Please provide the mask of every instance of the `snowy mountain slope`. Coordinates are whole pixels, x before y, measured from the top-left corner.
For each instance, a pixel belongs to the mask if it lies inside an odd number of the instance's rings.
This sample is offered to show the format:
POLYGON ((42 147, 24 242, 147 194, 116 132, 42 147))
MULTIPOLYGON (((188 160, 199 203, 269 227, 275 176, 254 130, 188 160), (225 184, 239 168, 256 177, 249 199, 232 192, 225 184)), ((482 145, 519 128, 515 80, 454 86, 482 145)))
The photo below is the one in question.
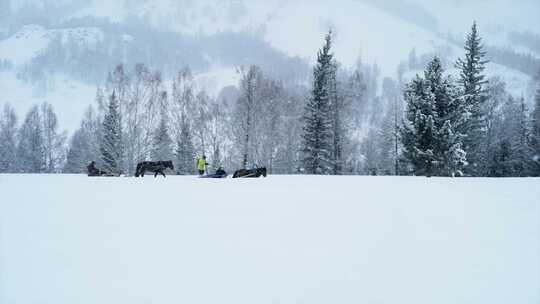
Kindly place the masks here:
POLYGON ((71 131, 75 130, 79 127, 82 115, 89 105, 93 104, 97 86, 77 81, 63 75, 56 75, 50 76, 47 83, 42 85, 50 85, 45 92, 38 84, 31 84, 18 79, 12 71, 0 72, 0 91, 2 94, 0 97, 0 108, 8 102, 15 108, 20 122, 22 122, 27 112, 32 106, 46 102, 50 103, 54 108, 58 116, 61 128, 71 131))
POLYGON ((200 87, 205 89, 209 93, 214 96, 218 96, 218 95, 224 87, 231 86, 237 86, 241 78, 241 75, 237 69, 232 67, 228 67, 220 66, 216 65, 211 67, 208 72, 200 73, 194 75, 195 81, 200 87))
MULTIPOLYGON (((488 63, 486 67, 486 75, 489 77, 498 77, 506 83, 506 88, 509 93, 516 97, 524 97, 528 102, 533 100, 532 96, 528 95, 534 92, 530 90, 531 78, 530 76, 523 73, 498 64, 492 63, 488 63)), ((454 70, 454 74, 457 74, 458 72, 454 70)))
POLYGON ((104 36, 103 31, 95 27, 59 29, 47 29, 40 25, 32 24, 23 27, 16 33, 12 36, 4 40, 0 41, 0 60, 7 60, 17 67, 26 64, 39 55, 56 39, 65 44, 68 40, 73 41, 81 45, 91 46, 102 40, 104 36))
MULTIPOLYGON (((38 25, 27 25, 7 39, 0 41, 0 62, 8 61, 12 67, 0 71, 0 91, 4 93, 0 97, 0 106, 9 102, 14 106, 21 121, 31 106, 45 101, 52 104, 57 111, 62 129, 75 130, 79 125, 82 115, 88 106, 94 101, 97 84, 85 82, 71 78, 60 72, 47 72, 46 79, 37 82, 25 81, 21 74, 32 61, 42 54, 53 44, 63 44, 67 54, 73 51, 74 46, 90 49, 94 48, 96 44, 104 39, 105 34, 101 29, 94 27, 83 27, 48 29, 38 25)), ((222 87, 238 84, 239 76, 233 67, 215 65, 210 70, 195 75, 199 85, 216 97, 222 87)), ((125 35, 125 43, 129 43, 134 38, 125 35)))
POLYGON ((100 303, 104 304, 121 303, 343 303, 414 304, 509 303, 536 304, 540 300, 537 288, 540 284, 540 211, 538 179, 471 179, 277 176, 256 180, 205 180, 192 177, 170 177, 166 179, 102 178, 93 179, 74 175, 0 175, 0 263, 0 302, 15 304, 42 303, 100 303))
POLYGON ((268 23, 267 37, 272 44, 282 49, 287 48, 296 54, 309 58, 314 61, 316 54, 313 50, 317 50, 320 46, 322 36, 331 27, 336 33, 335 46, 335 53, 338 60, 347 66, 354 66, 360 56, 364 60, 370 62, 376 61, 384 76, 395 76, 397 65, 405 59, 409 51, 415 47, 420 53, 432 51, 447 44, 447 42, 428 31, 414 25, 404 23, 380 10, 360 2, 349 1, 346 10, 329 2, 316 2, 309 6, 304 2, 291 2, 281 10, 272 21, 268 23), (299 14, 304 14, 305 18, 297 19, 299 14), (305 37, 300 39, 294 37, 305 37))
MULTIPOLYGON (((394 75, 396 67, 399 63, 414 46, 421 51, 430 51, 447 43, 430 32, 391 16, 378 9, 354 0, 340 1, 339 5, 326 1, 282 1, 278 0, 264 1, 223 1, 209 0, 192 2, 184 1, 158 0, 160 1, 136 1, 124 2, 123 14, 132 14, 150 21, 155 27, 172 29, 182 33, 199 35, 227 31, 247 31, 260 34, 275 47, 292 55, 313 60, 320 45, 323 36, 331 27, 336 33, 336 53, 341 62, 348 66, 353 66, 360 56, 369 61, 377 61, 386 75, 394 75)), ((112 9, 100 1, 95 1, 91 11, 85 12, 108 17, 112 9)))
POLYGON ((48 32, 44 27, 37 25, 27 25, 21 29, 11 37, 4 40, 0 41, 0 60, 9 60, 13 64, 17 66, 23 65, 38 55, 47 47, 50 42, 50 38, 47 36, 48 32))
POLYGON ((45 102, 51 103, 57 111, 61 127, 70 130, 76 129, 85 110, 94 100, 96 89, 95 85, 72 79, 66 75, 57 73, 47 76, 47 80, 34 83, 25 81, 18 76, 20 71, 35 58, 41 54, 53 43, 57 42, 65 44, 69 41, 87 47, 91 47, 103 39, 103 32, 96 27, 60 29, 47 29, 38 25, 27 25, 9 38, 0 42, 0 61, 7 60, 13 65, 10 69, 0 71, 0 106, 9 102, 16 109, 19 119, 23 119, 26 113, 33 105, 45 102))
MULTIPOLYGON (((273 45, 291 54, 313 59, 316 50, 320 45, 321 36, 331 27, 337 32, 336 53, 340 55, 341 61, 349 66, 354 65, 359 55, 378 62, 386 75, 393 75, 397 65, 414 46, 425 52, 450 44, 440 35, 450 33, 462 37, 468 32, 473 21, 477 20, 481 26, 487 45, 514 48, 507 36, 512 31, 526 31, 538 32, 540 25, 536 12, 540 12, 540 2, 523 0, 517 5, 508 0, 495 0, 474 2, 452 1, 437 1, 429 2, 416 0, 412 1, 432 14, 440 25, 436 28, 424 28, 412 23, 404 16, 383 9, 370 0, 343 0, 338 2, 301 0, 295 1, 272 0, 268 1, 219 1, 215 0, 189 1, 156 0, 152 1, 126 1, 119 15, 125 18, 132 15, 147 19, 156 27, 172 29, 183 33, 196 34, 208 34, 224 31, 242 31, 246 30, 261 33, 273 45)), ((95 0, 93 4, 92 13, 101 16, 109 16, 113 9, 100 0, 95 0)))
MULTIPOLYGON (((204 87, 216 96, 222 87, 237 84, 236 64, 224 63, 220 55, 230 47, 240 45, 244 52, 234 62, 246 65, 252 64, 254 56, 264 61, 267 55, 264 51, 284 53, 272 56, 298 56, 312 63, 321 44, 323 36, 331 27, 335 34, 335 57, 347 68, 353 68, 360 57, 365 62, 376 62, 381 71, 381 76, 395 77, 398 64, 406 60, 409 52, 414 48, 418 54, 444 54, 450 62, 463 54, 462 43, 473 19, 478 20, 485 44, 489 46, 506 47, 519 52, 529 53, 525 46, 509 44, 509 31, 537 31, 538 19, 531 18, 531 14, 539 5, 536 1, 524 1, 519 7, 509 6, 507 0, 492 0, 472 3, 460 1, 436 1, 432 2, 410 0, 425 8, 437 18, 440 26, 432 29, 420 26, 397 14, 373 4, 372 0, 343 0, 338 2, 297 0, 293 1, 272 0, 268 1, 166 0, 129 0, 115 1, 95 0, 76 5, 58 22, 69 24, 70 20, 83 19, 88 16, 108 18, 114 22, 147 26, 146 21, 157 30, 172 30, 190 37, 195 41, 203 39, 209 35, 232 32, 259 37, 266 48, 251 51, 253 56, 249 57, 250 47, 242 47, 242 41, 233 44, 230 37, 216 38, 214 42, 224 46, 220 48, 210 43, 205 46, 209 49, 189 49, 195 53, 204 55, 204 65, 207 70, 197 71, 204 87), (523 15, 523 23, 509 22, 519 19, 519 14, 523 15), (449 40, 445 33, 458 38, 449 40), (70 12, 80 7, 74 14, 70 12)), ((37 99, 51 100, 61 110, 65 101, 84 103, 76 108, 84 109, 93 98, 93 89, 91 96, 81 96, 69 91, 58 91, 64 88, 88 85, 76 80, 69 84, 70 80, 60 74, 65 84, 56 85, 56 92, 44 92, 43 88, 51 85, 25 83, 15 79, 23 67, 45 51, 48 46, 60 42, 64 44, 69 40, 91 48, 95 43, 105 40, 111 28, 103 29, 98 26, 72 27, 66 26, 58 28, 31 24, 23 27, 7 38, 0 41, 0 59, 9 60, 15 67, 2 73, 2 79, 10 79, 0 84, 1 88, 11 88, 10 92, 0 98, 0 103, 10 101, 16 105, 22 100, 27 100, 26 105, 37 99)), ((516 96, 531 94, 526 90, 531 78, 518 70, 493 64, 487 70, 488 75, 500 76, 508 82, 508 89, 516 96)), ((144 38, 124 34, 121 39, 128 49, 144 38)), ((45 10, 55 1, 31 0, 25 2, 45 10)), ((180 56, 187 53, 183 50, 177 54, 172 54, 176 62, 170 66, 190 64, 180 56)), ((77 112, 60 114, 67 117, 83 113, 77 112)), ((78 1, 66 0, 60 4, 69 5, 78 1)), ((47 67, 47 72, 54 74, 54 67, 47 67)), ((65 53, 69 54, 71 47, 66 45, 65 53)), ((151 45, 160 45, 159 41, 151 41, 151 45)), ((146 55, 143 42, 141 54, 146 55)), ((120 63, 120 58, 109 65, 120 63)), ((99 83, 88 83, 94 87, 99 83)), ((148 57, 141 56, 140 62, 148 57)), ((72 123, 66 122, 71 130, 72 123)))
POLYGON ((101 0, 89 1, 85 7, 70 17, 66 15, 65 20, 87 16, 106 17, 118 22, 125 22, 134 16, 148 21, 156 28, 172 30, 191 35, 202 35, 230 31, 236 32, 247 31, 261 34, 273 45, 290 54, 313 59, 320 44, 321 37, 330 26, 337 33, 336 50, 342 62, 349 66, 353 66, 360 55, 371 61, 377 61, 382 68, 384 74, 393 76, 397 65, 414 46, 421 52, 426 52, 452 44, 440 37, 442 33, 462 37, 467 33, 473 20, 478 20, 487 45, 513 48, 507 36, 509 32, 526 30, 534 32, 540 27, 540 22, 533 12, 540 11, 540 3, 533 1, 522 0, 521 5, 513 5, 511 9, 506 9, 510 2, 506 0, 494 0, 478 2, 461 2, 436 1, 432 3, 414 0, 419 6, 432 13, 441 26, 436 28, 423 28, 410 22, 395 12, 389 12, 376 5, 370 0, 343 0, 336 3, 325 1, 308 1, 304 0, 292 1, 273 0, 267 1, 228 1, 206 0, 198 1, 146 0, 126 0, 113 2, 101 0))

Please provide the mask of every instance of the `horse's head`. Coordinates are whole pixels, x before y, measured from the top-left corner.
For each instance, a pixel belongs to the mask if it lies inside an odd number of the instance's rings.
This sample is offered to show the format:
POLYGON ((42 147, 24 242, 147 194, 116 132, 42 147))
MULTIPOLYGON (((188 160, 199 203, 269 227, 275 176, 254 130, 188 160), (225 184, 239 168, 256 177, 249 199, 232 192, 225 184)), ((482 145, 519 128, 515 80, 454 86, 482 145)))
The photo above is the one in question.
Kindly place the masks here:
POLYGON ((165 167, 171 169, 173 172, 174 170, 174 166, 172 161, 169 161, 165 162, 165 167))

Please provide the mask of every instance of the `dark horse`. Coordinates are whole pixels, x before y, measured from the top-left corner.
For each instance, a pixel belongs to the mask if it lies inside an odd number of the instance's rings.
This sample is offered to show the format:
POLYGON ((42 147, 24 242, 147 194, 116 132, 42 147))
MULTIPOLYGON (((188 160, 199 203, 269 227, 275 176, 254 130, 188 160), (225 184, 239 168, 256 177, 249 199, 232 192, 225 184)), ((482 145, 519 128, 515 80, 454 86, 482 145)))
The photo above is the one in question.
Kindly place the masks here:
POLYGON ((171 161, 160 161, 156 162, 140 162, 137 166, 136 170, 135 177, 140 177, 138 176, 144 177, 146 171, 147 172, 153 172, 155 178, 159 174, 163 175, 163 177, 167 177, 166 176, 164 172, 167 168, 174 170, 173 162, 171 161))
POLYGON ((267 176, 267 169, 265 168, 256 168, 254 169, 242 169, 238 170, 234 173, 233 178, 258 178, 262 176, 265 177, 267 176))

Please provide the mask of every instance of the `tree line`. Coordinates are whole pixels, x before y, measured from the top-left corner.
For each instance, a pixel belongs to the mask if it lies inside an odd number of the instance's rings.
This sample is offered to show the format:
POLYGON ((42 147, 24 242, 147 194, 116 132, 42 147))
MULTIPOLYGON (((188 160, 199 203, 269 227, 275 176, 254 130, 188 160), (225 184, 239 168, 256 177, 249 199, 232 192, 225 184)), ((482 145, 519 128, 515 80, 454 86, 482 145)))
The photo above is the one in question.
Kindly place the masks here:
POLYGON ((33 106, 28 112, 20 127, 18 127, 18 120, 15 111, 11 105, 7 102, 4 106, 0 115, 0 173, 60 173, 64 164, 66 151, 65 144, 67 136, 66 132, 60 132, 57 117, 52 106, 47 103, 33 106))
POLYGON ((500 79, 485 77, 486 55, 475 23, 464 45, 464 56, 455 63, 460 75, 448 76, 439 57, 435 56, 428 61, 423 75, 418 75, 405 84, 402 73, 395 78, 381 78, 377 66, 359 62, 353 70, 342 68, 332 51, 332 32, 326 35, 323 47, 319 50, 310 85, 289 84, 269 76, 258 66, 240 68, 241 80, 237 86, 225 88, 215 98, 199 87, 189 68, 182 68, 170 82, 163 80, 161 73, 139 63, 129 70, 121 64, 110 72, 105 85, 97 89, 95 105, 88 107, 79 127, 66 142, 66 134, 58 131, 58 124, 52 106, 45 104, 31 108, 20 128, 11 105, 5 105, 0 121, 0 172, 47 172, 84 173, 89 162, 94 161, 106 172, 132 175, 138 162, 148 160, 173 160, 178 174, 194 174, 196 156, 206 155, 213 168, 224 167, 230 169, 264 166, 273 174, 307 174, 340 175, 346 174, 451 176, 540 176, 540 72, 536 80, 537 87, 534 108, 528 109, 524 99, 511 96, 500 79))

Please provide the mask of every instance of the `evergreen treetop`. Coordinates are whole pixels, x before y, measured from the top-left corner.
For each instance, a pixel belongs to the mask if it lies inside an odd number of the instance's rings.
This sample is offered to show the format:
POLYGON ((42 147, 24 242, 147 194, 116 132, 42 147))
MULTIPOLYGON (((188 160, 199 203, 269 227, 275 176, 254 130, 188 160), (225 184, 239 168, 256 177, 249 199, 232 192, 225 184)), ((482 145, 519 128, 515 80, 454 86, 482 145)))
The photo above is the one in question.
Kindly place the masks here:
POLYGON ((122 137, 121 118, 119 110, 119 104, 116 97, 115 92, 112 93, 108 105, 108 110, 104 117, 102 131, 102 138, 100 148, 103 163, 107 172, 114 174, 122 174, 122 160, 123 156, 122 137))

